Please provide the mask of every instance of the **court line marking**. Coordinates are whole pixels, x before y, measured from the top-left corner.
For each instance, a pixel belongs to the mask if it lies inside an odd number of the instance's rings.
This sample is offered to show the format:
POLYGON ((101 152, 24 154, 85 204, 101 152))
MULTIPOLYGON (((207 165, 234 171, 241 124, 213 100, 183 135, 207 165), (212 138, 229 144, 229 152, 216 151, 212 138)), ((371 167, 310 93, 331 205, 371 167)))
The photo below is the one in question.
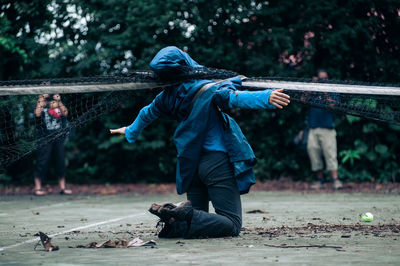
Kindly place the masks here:
MULTIPOLYGON (((134 214, 126 216, 116 218, 104 221, 91 224, 74 228, 56 233, 48 235, 51 238, 56 236, 61 235, 75 231, 86 229, 88 228, 106 224, 117 222, 126 219, 130 218, 143 216, 147 214, 145 213, 141 213, 143 214, 134 214)), ((38 237, 33 239, 28 240, 8 246, 0 247, 0 251, 4 251, 4 250, 20 246, 29 243, 37 242, 41 239, 38 237)))

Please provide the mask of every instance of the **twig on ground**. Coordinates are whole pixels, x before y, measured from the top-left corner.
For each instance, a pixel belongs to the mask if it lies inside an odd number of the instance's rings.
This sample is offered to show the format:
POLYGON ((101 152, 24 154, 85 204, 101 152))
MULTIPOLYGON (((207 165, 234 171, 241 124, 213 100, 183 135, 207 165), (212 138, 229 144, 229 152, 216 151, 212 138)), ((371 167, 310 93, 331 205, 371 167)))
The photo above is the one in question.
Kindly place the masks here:
POLYGON ((292 245, 282 244, 278 245, 270 244, 264 244, 264 245, 269 247, 284 248, 333 248, 339 251, 343 251, 343 248, 340 246, 331 246, 323 244, 323 245, 314 244, 306 245, 292 245))

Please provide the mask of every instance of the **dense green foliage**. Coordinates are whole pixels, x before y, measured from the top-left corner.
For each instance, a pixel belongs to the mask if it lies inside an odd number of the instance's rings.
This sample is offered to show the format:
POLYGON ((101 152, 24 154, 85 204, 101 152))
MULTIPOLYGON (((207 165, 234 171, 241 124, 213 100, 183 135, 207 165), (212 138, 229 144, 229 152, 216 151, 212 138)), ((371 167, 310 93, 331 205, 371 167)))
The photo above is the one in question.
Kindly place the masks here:
MULTIPOLYGON (((175 45, 188 51, 194 59, 206 66, 228 69, 250 76, 286 76, 311 77, 318 68, 324 67, 332 78, 376 82, 400 82, 400 62, 400 2, 396 0, 374 0, 331 1, 309 0, 264 1, 150 0, 137 1, 123 0, 49 0, 19 1, 3 0, 0 5, 0 76, 3 80, 45 77, 68 77, 124 73, 134 69, 146 69, 150 60, 159 49, 167 45, 175 45)), ((126 100, 119 110, 75 132, 67 143, 68 180, 74 182, 156 182, 174 181, 176 154, 172 139, 176 123, 161 119, 149 126, 134 145, 128 144, 122 137, 109 135, 106 129, 130 124, 142 106, 150 102, 156 93, 147 91, 126 100)), ((310 177, 308 158, 297 152, 291 144, 293 137, 302 128, 306 109, 293 103, 286 111, 251 111, 235 110, 231 113, 238 121, 258 156, 257 177, 261 179, 274 179, 286 174, 298 180, 310 177)), ((341 178, 350 181, 387 181, 400 179, 399 157, 400 143, 398 139, 400 128, 339 114, 336 118, 341 178)), ((33 170, 32 166, 23 171, 8 171, 14 176, 12 182, 30 182, 33 170)), ((32 165, 34 155, 23 160, 20 164, 32 165)))

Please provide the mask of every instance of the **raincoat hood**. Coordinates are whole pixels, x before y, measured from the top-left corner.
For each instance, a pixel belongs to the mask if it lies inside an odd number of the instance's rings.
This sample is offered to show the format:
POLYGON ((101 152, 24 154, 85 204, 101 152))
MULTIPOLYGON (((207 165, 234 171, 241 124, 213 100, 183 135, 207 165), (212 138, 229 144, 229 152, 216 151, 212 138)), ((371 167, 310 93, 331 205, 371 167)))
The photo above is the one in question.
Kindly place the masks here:
POLYGON ((150 63, 150 68, 158 75, 162 78, 168 78, 172 76, 181 74, 185 69, 199 68, 204 66, 199 64, 194 60, 185 52, 174 46, 169 46, 162 49, 158 52, 150 63))

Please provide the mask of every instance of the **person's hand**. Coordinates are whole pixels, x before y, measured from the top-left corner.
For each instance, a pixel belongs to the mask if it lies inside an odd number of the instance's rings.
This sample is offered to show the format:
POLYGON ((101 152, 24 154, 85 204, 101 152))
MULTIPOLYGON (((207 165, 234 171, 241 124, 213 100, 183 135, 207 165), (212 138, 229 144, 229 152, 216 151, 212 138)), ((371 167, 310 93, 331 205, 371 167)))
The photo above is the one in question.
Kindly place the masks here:
POLYGON ((38 98, 37 103, 37 107, 44 108, 46 105, 46 94, 41 94, 43 95, 39 95, 38 98))
POLYGON ((290 102, 290 96, 284 93, 283 94, 283 89, 279 89, 271 92, 269 99, 269 103, 280 109, 283 109, 283 107, 288 105, 290 102))
POLYGON ((53 96, 53 100, 58 101, 62 100, 61 99, 61 96, 58 94, 54 94, 53 96))
POLYGON ((125 134, 125 131, 126 127, 120 127, 122 128, 114 129, 110 129, 110 133, 113 134, 125 134))

